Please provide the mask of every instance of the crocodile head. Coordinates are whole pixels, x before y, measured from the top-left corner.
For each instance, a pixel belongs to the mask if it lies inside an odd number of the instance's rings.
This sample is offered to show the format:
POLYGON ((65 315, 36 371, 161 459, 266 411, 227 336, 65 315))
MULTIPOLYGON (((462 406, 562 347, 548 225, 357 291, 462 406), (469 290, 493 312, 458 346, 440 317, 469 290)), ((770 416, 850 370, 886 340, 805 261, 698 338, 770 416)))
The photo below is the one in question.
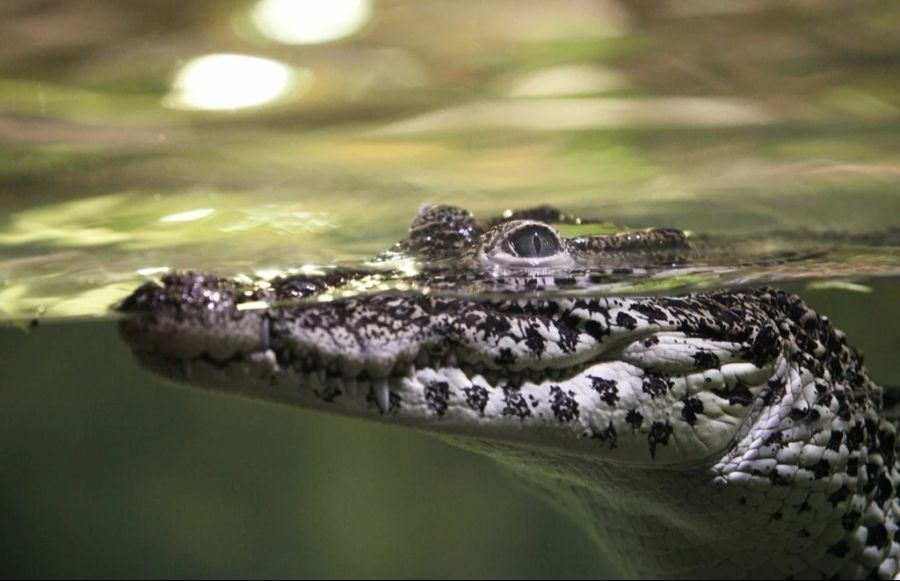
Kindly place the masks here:
POLYGON ((758 299, 750 301, 736 292, 677 298, 593 298, 572 292, 584 283, 617 273, 645 272, 684 258, 689 248, 681 231, 662 229, 566 238, 552 225, 568 218, 547 207, 480 222, 465 210, 449 207, 423 208, 405 237, 366 270, 335 270, 319 276, 295 275, 264 282, 242 282, 191 273, 175 273, 140 288, 122 304, 122 330, 143 363, 169 377, 184 382, 302 406, 408 424, 460 437, 536 446, 639 463, 678 464, 721 453, 734 438, 756 395, 772 374, 780 340, 758 299), (374 281, 395 287, 381 292, 362 291, 374 281), (356 287, 355 296, 334 297, 356 287))
MULTIPOLYGON (((728 563, 753 562, 752 575, 839 571, 841 563, 811 564, 794 554, 759 560, 754 550, 781 551, 788 539, 798 547, 823 546, 822 534, 843 538, 843 524, 811 527, 802 512, 787 515, 786 490, 793 493, 789 504, 809 508, 828 496, 835 513, 846 514, 858 491, 868 504, 872 495, 846 468, 865 462, 865 435, 870 446, 890 441, 869 480, 893 468, 893 427, 879 419, 880 389, 870 383, 860 361, 837 331, 796 297, 771 288, 730 289, 677 296, 596 296, 590 286, 620 277, 644 277, 691 259, 691 248, 681 231, 660 229, 565 237, 557 227, 579 222, 546 206, 480 222, 465 210, 442 206, 422 209, 401 242, 363 268, 329 270, 262 281, 237 280, 193 273, 174 273, 139 288, 120 305, 122 332, 143 365, 180 382, 303 407, 417 427, 492 456, 521 471, 589 525, 627 572, 694 575, 701 569, 728 576, 729 569, 691 565, 676 547, 727 544, 728 563), (657 548, 635 555, 632 543, 642 525, 661 538, 657 548)), ((878 547, 879 556, 900 547, 886 543, 878 547)))

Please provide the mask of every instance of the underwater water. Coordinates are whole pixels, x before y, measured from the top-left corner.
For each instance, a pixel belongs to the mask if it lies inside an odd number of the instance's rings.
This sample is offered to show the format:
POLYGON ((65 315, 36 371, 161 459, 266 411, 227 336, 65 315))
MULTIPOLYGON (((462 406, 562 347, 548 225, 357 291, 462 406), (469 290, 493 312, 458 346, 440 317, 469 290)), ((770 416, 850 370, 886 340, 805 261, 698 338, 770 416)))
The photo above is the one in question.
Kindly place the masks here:
POLYGON ((682 292, 718 286, 767 283, 788 288, 831 317, 863 354, 875 381, 900 386, 900 11, 892 2, 759 2, 473 1, 285 3, 271 0, 185 3, 151 0, 140 3, 11 0, 0 9, 0 67, 0 523, 2 576, 595 577, 613 575, 586 534, 523 490, 489 461, 400 429, 170 387, 139 368, 118 336, 111 307, 137 286, 173 268, 262 277, 306 265, 359 264, 400 239, 421 204, 450 203, 484 216, 548 202, 569 213, 636 227, 679 227, 724 250, 699 268, 668 273, 648 284, 598 289, 594 292, 682 292))

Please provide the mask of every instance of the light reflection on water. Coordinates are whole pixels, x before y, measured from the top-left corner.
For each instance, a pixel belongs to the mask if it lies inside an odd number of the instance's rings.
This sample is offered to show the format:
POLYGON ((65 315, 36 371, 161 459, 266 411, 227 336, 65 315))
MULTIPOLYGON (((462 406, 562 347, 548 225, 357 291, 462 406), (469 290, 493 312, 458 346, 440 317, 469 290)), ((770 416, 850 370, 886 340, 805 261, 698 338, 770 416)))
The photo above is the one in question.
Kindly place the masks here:
POLYGON ((180 109, 193 109, 215 111, 224 110, 228 111, 270 104, 285 97, 291 90, 302 94, 312 82, 312 73, 307 70, 294 70, 278 61, 245 55, 227 54, 210 54, 193 59, 181 68, 172 84, 172 92, 162 101, 165 106, 180 109))
POLYGON ((372 0, 331 0, 327 2, 298 2, 290 0, 259 0, 250 10, 250 18, 260 33, 269 38, 287 44, 315 44, 333 41, 352 36, 357 33, 372 17, 372 0))

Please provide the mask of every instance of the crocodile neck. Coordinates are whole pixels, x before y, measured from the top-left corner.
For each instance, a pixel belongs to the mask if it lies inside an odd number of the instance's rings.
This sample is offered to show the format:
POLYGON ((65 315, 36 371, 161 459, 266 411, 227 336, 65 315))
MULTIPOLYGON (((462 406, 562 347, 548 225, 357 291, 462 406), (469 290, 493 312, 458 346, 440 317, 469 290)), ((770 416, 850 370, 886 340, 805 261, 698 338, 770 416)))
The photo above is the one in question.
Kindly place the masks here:
POLYGON ((716 486, 712 466, 683 467, 663 470, 602 462, 593 459, 554 455, 546 452, 449 439, 449 443, 489 456, 505 467, 537 497, 549 503, 581 526, 595 541, 602 559, 611 564, 624 576, 631 578, 779 578, 792 574, 800 578, 835 574, 842 560, 828 553, 829 547, 847 535, 837 514, 816 526, 815 534, 797 536, 810 521, 786 508, 781 493, 741 486, 716 486))

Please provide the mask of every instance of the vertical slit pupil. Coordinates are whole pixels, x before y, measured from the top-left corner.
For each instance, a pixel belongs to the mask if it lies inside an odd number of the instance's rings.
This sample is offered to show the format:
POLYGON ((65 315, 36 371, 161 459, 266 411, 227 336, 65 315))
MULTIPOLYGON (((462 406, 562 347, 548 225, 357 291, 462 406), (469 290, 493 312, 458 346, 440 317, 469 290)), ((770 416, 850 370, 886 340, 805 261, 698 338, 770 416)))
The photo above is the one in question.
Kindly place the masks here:
POLYGON ((513 254, 525 258, 536 258, 550 256, 560 251, 559 245, 554 235, 543 228, 533 227, 528 227, 514 233, 507 243, 513 254))
POLYGON ((532 237, 532 243, 534 247, 536 257, 537 256, 541 256, 542 242, 541 237, 538 231, 534 231, 532 237))

